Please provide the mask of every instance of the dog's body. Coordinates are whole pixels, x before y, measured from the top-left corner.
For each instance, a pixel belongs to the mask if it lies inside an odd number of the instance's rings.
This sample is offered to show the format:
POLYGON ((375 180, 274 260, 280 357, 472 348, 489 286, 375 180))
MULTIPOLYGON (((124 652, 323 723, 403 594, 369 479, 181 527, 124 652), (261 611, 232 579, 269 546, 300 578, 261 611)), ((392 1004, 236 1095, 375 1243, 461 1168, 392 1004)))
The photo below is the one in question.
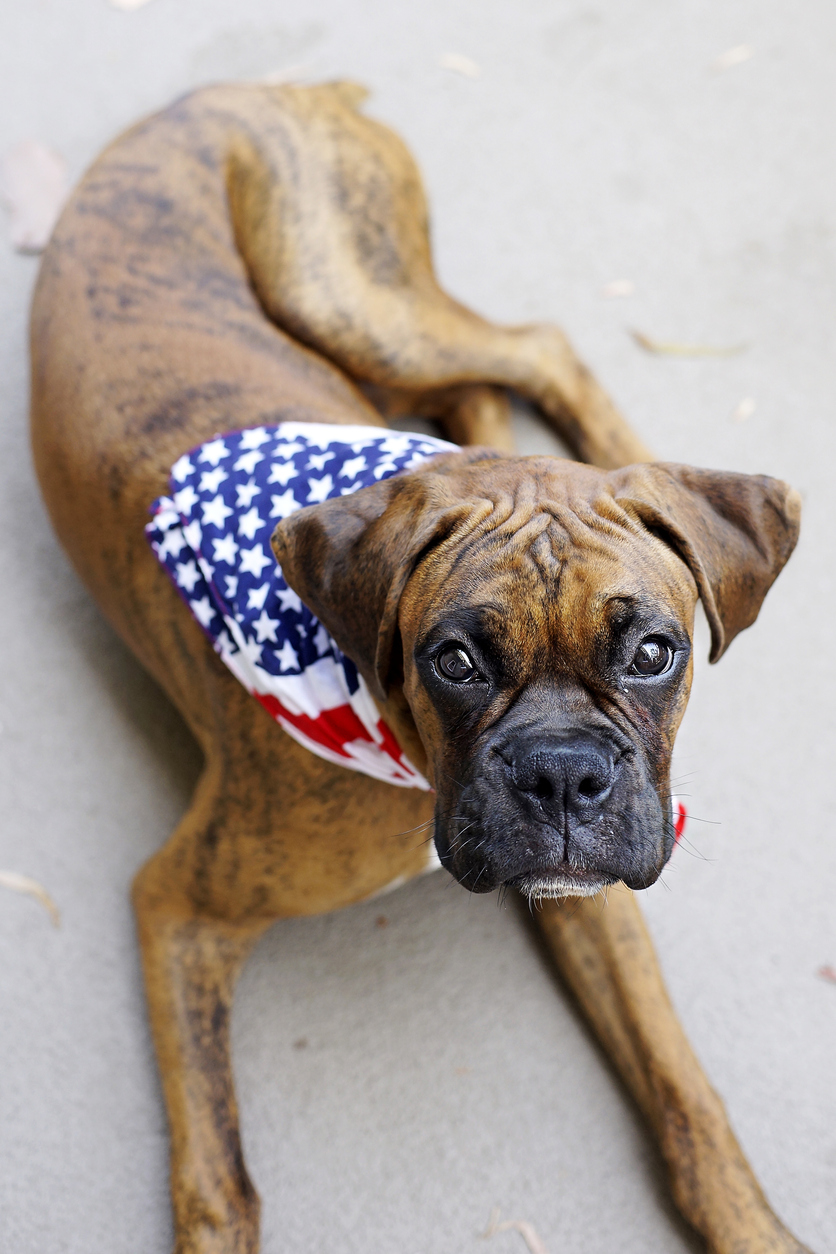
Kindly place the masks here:
MULTIPOLYGON (((138 876, 135 892, 150 1008, 172 1131, 172 1179, 179 1252, 238 1254, 258 1248, 258 1203, 242 1159, 228 1056, 228 1021, 235 978, 254 941, 275 918, 334 910, 425 870, 431 857, 416 830, 434 818, 438 854, 460 881, 479 892, 506 883, 543 897, 591 894, 619 879, 637 888, 655 880, 673 845, 667 796, 669 755, 690 687, 690 637, 698 592, 710 617, 715 655, 751 620, 795 542, 797 503, 775 481, 651 466, 643 448, 554 328, 495 329, 441 293, 432 274, 423 193, 409 154, 392 134, 358 114, 359 88, 336 84, 313 89, 236 87, 205 90, 129 132, 101 157, 78 188, 44 259, 33 311, 33 432, 38 473, 60 538, 112 623, 186 716, 207 757, 193 805, 169 842, 138 876), (148 547, 142 529, 177 457, 217 433, 291 420, 384 427, 381 411, 434 415, 458 442, 511 449, 504 385, 531 397, 589 466, 468 450, 287 518, 273 540, 286 578, 358 665, 383 717, 438 795, 398 788, 330 763, 290 739, 224 668, 148 547)), ((604 911, 546 903, 539 916, 555 958, 661 1142, 679 1206, 716 1252, 750 1254, 803 1249, 772 1214, 670 1009, 631 893, 618 892, 604 911)))

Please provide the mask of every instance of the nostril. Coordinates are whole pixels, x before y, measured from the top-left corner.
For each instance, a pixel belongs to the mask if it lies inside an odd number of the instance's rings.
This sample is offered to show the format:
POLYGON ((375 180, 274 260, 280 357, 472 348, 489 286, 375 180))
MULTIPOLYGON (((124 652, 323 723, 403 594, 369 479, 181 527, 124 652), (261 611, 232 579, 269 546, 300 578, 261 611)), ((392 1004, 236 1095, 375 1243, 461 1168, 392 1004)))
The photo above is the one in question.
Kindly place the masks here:
POLYGON ((544 776, 539 776, 534 789, 534 795, 541 800, 550 800, 554 795, 554 789, 550 780, 544 776))
POLYGON ((588 775, 580 780, 577 786, 577 791, 579 795, 589 799, 595 798, 606 790, 607 784, 594 776, 588 775))

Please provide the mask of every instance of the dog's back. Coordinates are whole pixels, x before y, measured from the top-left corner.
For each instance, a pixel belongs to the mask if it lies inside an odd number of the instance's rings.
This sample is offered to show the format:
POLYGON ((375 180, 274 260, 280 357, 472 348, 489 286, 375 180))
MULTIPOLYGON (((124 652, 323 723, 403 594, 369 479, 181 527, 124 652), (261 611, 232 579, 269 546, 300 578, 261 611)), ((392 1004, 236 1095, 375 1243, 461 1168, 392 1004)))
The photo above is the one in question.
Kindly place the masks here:
POLYGON ((294 89, 232 85, 199 91, 131 129, 103 153, 79 184, 44 255, 32 309, 32 430, 39 478, 55 527, 83 579, 131 647, 161 679, 158 641, 164 623, 146 621, 161 575, 142 534, 149 504, 165 489, 170 467, 181 453, 217 432, 291 418, 329 422, 381 423, 378 414, 338 369, 279 330, 262 309, 236 241, 229 189, 236 144, 286 140, 282 119, 294 89))

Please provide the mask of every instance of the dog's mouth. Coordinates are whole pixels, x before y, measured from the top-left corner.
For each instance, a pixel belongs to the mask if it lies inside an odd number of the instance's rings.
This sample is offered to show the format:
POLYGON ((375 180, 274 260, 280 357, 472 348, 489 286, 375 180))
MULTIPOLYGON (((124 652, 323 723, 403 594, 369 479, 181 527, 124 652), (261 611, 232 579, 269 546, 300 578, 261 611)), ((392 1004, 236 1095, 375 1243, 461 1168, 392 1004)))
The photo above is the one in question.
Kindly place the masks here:
POLYGON ((506 886, 513 888, 530 899, 593 896, 617 882, 617 876, 597 870, 590 870, 567 863, 552 867, 544 868, 512 878, 506 882, 506 886))
POLYGON ((531 900, 594 896, 621 881, 631 890, 647 888, 657 880, 672 847, 673 828, 666 790, 660 795, 642 754, 611 751, 611 741, 585 733, 574 738, 540 738, 533 747, 525 740, 514 773, 500 754, 484 750, 471 767, 472 778, 447 796, 443 789, 437 802, 435 840, 442 865, 470 892, 484 894, 499 888, 513 888, 531 900), (521 760, 529 773, 522 775, 521 760))

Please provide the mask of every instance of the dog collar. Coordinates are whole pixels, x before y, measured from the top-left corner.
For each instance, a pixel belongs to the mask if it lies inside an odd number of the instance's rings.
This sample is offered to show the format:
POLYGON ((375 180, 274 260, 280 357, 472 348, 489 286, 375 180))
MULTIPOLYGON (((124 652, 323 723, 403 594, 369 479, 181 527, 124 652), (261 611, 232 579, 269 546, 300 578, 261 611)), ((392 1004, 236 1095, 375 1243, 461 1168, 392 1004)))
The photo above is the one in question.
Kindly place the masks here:
POLYGON ((687 810, 681 799, 674 796, 671 798, 672 810, 675 816, 674 821, 674 848, 678 845, 683 837, 687 819, 687 810))
POLYGON ((151 507, 153 518, 146 531, 151 547, 226 666, 292 738, 322 758, 395 785, 430 790, 430 784, 407 759, 379 712, 354 664, 285 581, 271 551, 270 538, 277 522, 300 508, 351 493, 458 447, 439 439, 366 427, 287 422, 219 435, 184 454, 170 470, 170 495, 159 498, 151 507))

